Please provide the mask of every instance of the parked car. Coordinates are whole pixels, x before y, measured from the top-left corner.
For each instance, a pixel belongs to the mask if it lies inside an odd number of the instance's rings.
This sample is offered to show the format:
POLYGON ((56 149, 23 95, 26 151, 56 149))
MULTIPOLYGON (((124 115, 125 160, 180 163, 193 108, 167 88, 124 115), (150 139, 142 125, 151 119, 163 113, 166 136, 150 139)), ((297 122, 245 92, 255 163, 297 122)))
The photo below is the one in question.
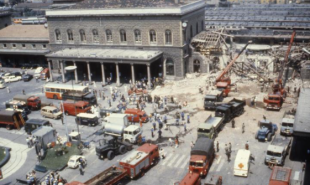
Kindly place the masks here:
POLYGON ((2 78, 0 81, 0 89, 2 89, 6 87, 5 84, 5 82, 2 78))
POLYGON ((5 79, 5 81, 6 83, 11 82, 16 82, 21 80, 22 79, 21 76, 9 76, 9 77, 5 79))
POLYGON ((13 72, 12 74, 16 76, 22 76, 22 73, 20 72, 13 72))
POLYGON ((62 117, 62 112, 57 108, 53 106, 46 106, 42 108, 41 109, 41 115, 44 117, 52 118, 54 119, 58 119, 62 117))
POLYGON ((25 82, 26 82, 30 81, 33 77, 33 75, 29 74, 25 74, 22 76, 22 80, 25 82))
POLYGON ((84 165, 83 163, 84 167, 87 163, 86 158, 84 156, 80 155, 75 155, 71 156, 67 164, 69 168, 77 168, 80 162, 80 158, 81 159, 84 161, 84 165))

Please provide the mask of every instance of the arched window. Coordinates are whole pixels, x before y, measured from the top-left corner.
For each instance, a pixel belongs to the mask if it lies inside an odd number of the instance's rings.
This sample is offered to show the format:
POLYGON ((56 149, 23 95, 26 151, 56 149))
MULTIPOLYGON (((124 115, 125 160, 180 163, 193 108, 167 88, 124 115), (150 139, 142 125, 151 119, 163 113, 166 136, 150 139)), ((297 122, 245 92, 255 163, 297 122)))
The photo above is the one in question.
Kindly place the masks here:
POLYGON ((122 29, 120 31, 120 38, 121 42, 127 42, 126 33, 126 31, 122 29))
POLYGON ((59 29, 56 29, 55 32, 56 41, 60 41, 61 39, 61 33, 59 29))
POLYGON ((134 29, 135 41, 136 42, 141 42, 141 31, 137 29, 135 31, 134 29))
POLYGON ((112 38, 112 34, 111 30, 107 29, 109 30, 106 30, 106 36, 107 42, 112 42, 113 41, 112 38))
POLYGON ((86 37, 85 32, 82 28, 80 31, 80 38, 81 42, 86 42, 86 37))
POLYGON ((93 35, 93 42, 99 42, 99 38, 98 31, 97 29, 93 29, 92 31, 93 35))
POLYGON ((73 41, 74 40, 73 37, 73 33, 71 29, 68 29, 67 31, 68 41, 73 41))
POLYGON ((149 32, 150 36, 150 42, 152 43, 156 43, 156 34, 155 30, 150 30, 150 34, 149 32))
POLYGON ((171 30, 166 30, 165 33, 165 43, 169 45, 172 44, 172 39, 171 30))
POLYGON ((174 75, 174 61, 170 58, 169 57, 166 61, 166 75, 174 75))

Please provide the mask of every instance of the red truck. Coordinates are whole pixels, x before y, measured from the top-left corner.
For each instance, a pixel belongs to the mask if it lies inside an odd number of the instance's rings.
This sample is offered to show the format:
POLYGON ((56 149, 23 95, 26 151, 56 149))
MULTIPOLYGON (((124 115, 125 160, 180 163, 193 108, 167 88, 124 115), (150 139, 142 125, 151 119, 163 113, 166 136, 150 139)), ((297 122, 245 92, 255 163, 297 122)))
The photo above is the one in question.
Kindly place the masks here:
POLYGON ((85 113, 90 112, 91 108, 88 102, 82 101, 76 101, 78 102, 70 101, 66 101, 63 103, 63 107, 62 107, 61 108, 62 112, 63 110, 62 108, 65 108, 64 109, 65 115, 71 115, 75 116, 80 113, 85 113))
POLYGON ((182 181, 174 183, 174 185, 201 185, 201 179, 199 174, 197 173, 187 173, 185 177, 182 180, 182 181))
POLYGON ((99 184, 106 185, 113 185, 118 183, 126 177, 128 177, 132 179, 141 176, 143 176, 147 169, 156 164, 159 160, 159 151, 157 145, 151 144, 146 143, 138 148, 133 152, 129 154, 122 159, 121 159, 119 163, 121 167, 113 166, 107 169, 90 179, 83 183, 75 181, 65 185, 95 185, 99 184))
POLYGON ((15 96, 14 96, 13 100, 16 100, 21 101, 26 103, 29 109, 36 110, 40 110, 41 106, 41 99, 39 97, 31 95, 17 95, 15 96))
POLYGON ((128 114, 128 118, 127 116, 129 122, 132 122, 132 117, 134 117, 133 121, 135 122, 139 122, 140 120, 141 119, 143 123, 149 122, 148 121, 148 117, 145 111, 143 111, 139 109, 138 109, 130 108, 132 109, 127 109, 125 110, 125 114, 128 114))
POLYGON ((269 185, 290 185, 290 179, 292 171, 292 169, 287 167, 274 166, 272 171, 269 183, 269 185))

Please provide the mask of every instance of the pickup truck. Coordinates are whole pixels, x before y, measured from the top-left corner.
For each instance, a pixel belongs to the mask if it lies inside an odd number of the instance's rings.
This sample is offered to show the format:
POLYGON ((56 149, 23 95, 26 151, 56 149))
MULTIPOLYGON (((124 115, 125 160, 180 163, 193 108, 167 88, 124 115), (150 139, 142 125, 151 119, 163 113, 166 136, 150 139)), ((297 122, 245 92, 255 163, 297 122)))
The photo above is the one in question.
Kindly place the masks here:
POLYGON ((264 140, 271 141, 273 134, 274 136, 278 128, 276 124, 274 124, 268 120, 260 120, 258 124, 260 128, 257 132, 255 136, 255 139, 257 139, 261 141, 266 141, 264 140))
POLYGON ((265 158, 265 164, 281 165, 282 167, 284 164, 285 158, 289 151, 291 143, 291 138, 287 137, 275 137, 268 147, 267 150, 265 158))
POLYGON ((282 120, 281 125, 280 134, 285 135, 292 135, 293 133, 293 128, 295 119, 295 115, 293 113, 285 112, 282 120))
POLYGON ((223 93, 223 91, 220 91, 216 89, 216 90, 209 91, 205 97, 204 98, 204 106, 205 110, 215 110, 217 106, 216 102, 222 102, 224 98, 223 93))
POLYGON ((223 117, 225 123, 230 121, 232 119, 242 114, 243 114, 244 110, 245 102, 244 100, 233 99, 229 102, 224 104, 222 104, 216 107, 215 116, 218 117, 223 117))
POLYGON ((213 139, 217 136, 218 132, 222 129, 223 125, 224 121, 223 123, 224 118, 222 117, 213 117, 210 115, 206 120, 204 123, 199 124, 197 131, 198 133, 198 138, 201 137, 206 137, 212 139, 213 139))

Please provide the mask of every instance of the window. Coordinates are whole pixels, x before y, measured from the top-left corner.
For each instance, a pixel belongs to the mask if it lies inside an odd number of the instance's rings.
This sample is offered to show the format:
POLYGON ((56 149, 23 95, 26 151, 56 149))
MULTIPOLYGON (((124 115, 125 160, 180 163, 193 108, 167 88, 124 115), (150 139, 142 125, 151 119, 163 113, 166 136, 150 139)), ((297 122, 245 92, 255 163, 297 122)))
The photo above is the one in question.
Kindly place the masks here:
POLYGON ((34 44, 32 44, 32 48, 36 48, 36 45, 34 44))
POLYGON ((196 34, 198 34, 198 21, 196 24, 196 34))
POLYGON ((26 47, 25 44, 22 44, 22 47, 25 48, 26 47))
POLYGON ((92 34, 93 32, 93 42, 99 42, 99 38, 98 31, 97 29, 93 29, 92 34))
POLYGON ((15 48, 16 48, 16 44, 12 44, 12 47, 15 48))
POLYGON ((42 46, 43 49, 46 49, 46 45, 44 43, 42 46))
POLYGON ((108 42, 113 42, 112 39, 112 34, 111 30, 107 29, 109 30, 106 30, 107 43, 108 42))
POLYGON ((168 58, 166 62, 166 75, 174 75, 174 61, 170 58, 168 58))
POLYGON ((122 29, 121 31, 120 29, 120 38, 121 42, 127 42, 126 35, 126 31, 122 29))
POLYGON ((150 30, 150 34, 149 32, 150 36, 150 42, 152 43, 156 43, 156 34, 155 30, 150 30))
POLYGON ((6 48, 8 46, 5 44, 3 44, 3 47, 6 48))
POLYGON ((166 30, 165 33, 165 43, 168 44, 172 44, 172 41, 171 30, 166 30))
POLYGON ((134 29, 135 41, 136 42, 141 42, 141 34, 140 30, 136 29, 135 31, 134 29))
POLYGON ((56 41, 61 41, 61 34, 59 29, 56 29, 55 31, 56 41))
POLYGON ((79 32, 80 32, 80 41, 82 42, 86 42, 86 37, 85 32, 82 28, 79 32))
POLYGON ((73 41, 74 40, 73 37, 73 33, 71 29, 69 29, 68 31, 67 29, 68 41, 73 41))

